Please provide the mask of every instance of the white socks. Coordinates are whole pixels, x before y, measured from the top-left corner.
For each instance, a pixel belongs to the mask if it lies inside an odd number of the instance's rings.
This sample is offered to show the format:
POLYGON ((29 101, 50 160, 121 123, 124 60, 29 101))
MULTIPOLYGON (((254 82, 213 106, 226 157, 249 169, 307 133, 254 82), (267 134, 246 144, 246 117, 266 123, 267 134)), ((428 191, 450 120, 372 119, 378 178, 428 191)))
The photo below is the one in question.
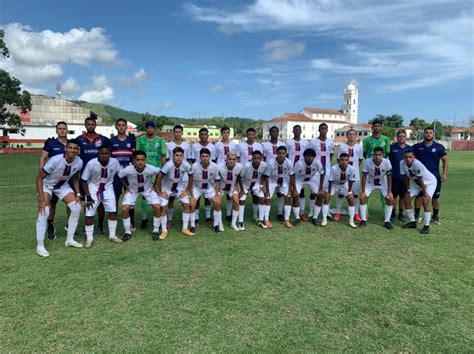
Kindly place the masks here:
POLYGON ((258 204, 258 220, 260 221, 264 221, 265 219, 265 205, 261 204, 258 204))
POLYGON ((316 205, 314 206, 313 215, 313 219, 317 220, 319 215, 321 211, 321 206, 316 205))
POLYGON ((190 217, 190 227, 195 227, 196 216, 196 212, 191 212, 190 217))
POLYGON ((349 206, 348 208, 349 216, 349 220, 352 221, 354 220, 355 212, 355 206, 349 206))
POLYGON ((431 214, 433 213, 424 211, 424 215, 423 218, 424 222, 424 226, 429 226, 430 224, 431 218, 431 214))
POLYGON ((108 219, 109 239, 110 238, 116 237, 117 220, 112 220, 108 219))
POLYGON ((415 222, 416 220, 415 218, 413 209, 406 209, 406 214, 408 218, 410 221, 411 222, 415 222))
POLYGON ((168 221, 167 215, 165 215, 161 217, 161 225, 162 231, 167 231, 167 219, 168 221))
POLYGON ((360 204, 360 199, 357 197, 355 197, 354 202, 355 209, 355 213, 358 213, 359 212, 360 204))
POLYGON ((76 231, 81 211, 81 205, 74 201, 67 204, 67 205, 71 212, 68 221, 67 242, 72 241, 74 241, 74 234, 76 231))
POLYGON ((123 224, 125 233, 131 234, 131 225, 130 218, 123 218, 122 221, 123 219, 123 224))
POLYGON ((293 207, 293 211, 295 219, 300 219, 300 207, 293 207))
POLYGON ((214 226, 219 226, 222 222, 222 211, 218 211, 214 210, 213 215, 214 218, 213 223, 214 226))
POLYGON ((158 217, 154 216, 153 219, 153 232, 158 232, 159 230, 159 229, 161 222, 161 217, 158 217))
POLYGON ((338 213, 339 214, 341 210, 343 203, 344 199, 342 198, 337 198, 336 201, 336 213, 338 213))
POLYGON ((232 212, 233 202, 231 199, 226 199, 226 216, 230 216, 232 212))
POLYGON ((38 217, 36 225, 36 233, 37 247, 40 248, 44 248, 44 242, 47 225, 47 220, 50 213, 50 209, 47 205, 43 213, 38 215, 38 217))
POLYGON ((390 222, 391 214, 392 214, 393 206, 391 206, 385 205, 384 212, 384 222, 390 222))
POLYGON ((269 218, 271 207, 270 205, 265 205, 264 220, 267 221, 269 220, 269 218))
POLYGON ((367 204, 361 204, 360 207, 360 214, 361 218, 363 221, 367 221, 367 204))
POLYGON ((322 220, 327 220, 327 216, 329 212, 329 204, 323 204, 322 209, 322 220))
POLYGON ((238 221, 242 223, 244 222, 245 205, 239 205, 239 212, 238 221))
POLYGON ((93 241, 94 225, 94 224, 90 225, 85 225, 85 229, 87 240, 88 241, 93 241))
POLYGON ((183 213, 182 222, 183 220, 182 230, 184 230, 188 228, 189 221, 190 217, 190 214, 188 213, 183 213))
POLYGON ((239 211, 232 210, 232 222, 231 220, 232 225, 235 225, 239 216, 239 211))
POLYGON ((281 215, 283 212, 283 197, 278 197, 277 195, 277 205, 278 215, 281 215))
POLYGON ((291 209, 292 208, 291 205, 284 205, 284 220, 287 221, 290 219, 291 209))

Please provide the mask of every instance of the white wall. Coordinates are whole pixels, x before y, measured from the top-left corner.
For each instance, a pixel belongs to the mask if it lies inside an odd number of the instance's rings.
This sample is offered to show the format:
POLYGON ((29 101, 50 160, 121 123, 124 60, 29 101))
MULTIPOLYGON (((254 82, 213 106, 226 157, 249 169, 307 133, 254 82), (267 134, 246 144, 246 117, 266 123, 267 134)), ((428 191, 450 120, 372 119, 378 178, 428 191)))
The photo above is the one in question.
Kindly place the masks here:
MULTIPOLYGON (((26 130, 25 135, 8 133, 9 139, 33 140, 41 139, 46 140, 47 138, 56 136, 56 131, 54 126, 25 126, 26 130)), ((68 124, 68 130, 72 133, 68 134, 68 138, 71 139, 76 137, 84 133, 85 129, 84 125, 78 125, 68 124)), ((107 137, 117 134, 114 126, 97 126, 96 132, 103 135, 107 137)))

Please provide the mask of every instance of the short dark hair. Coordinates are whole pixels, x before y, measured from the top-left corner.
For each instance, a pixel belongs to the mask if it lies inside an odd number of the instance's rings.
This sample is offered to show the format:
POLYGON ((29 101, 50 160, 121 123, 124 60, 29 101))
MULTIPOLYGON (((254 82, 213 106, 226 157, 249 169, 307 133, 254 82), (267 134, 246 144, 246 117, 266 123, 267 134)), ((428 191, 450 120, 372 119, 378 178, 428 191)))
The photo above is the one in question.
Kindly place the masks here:
POLYGON ((126 119, 122 118, 118 118, 115 122, 115 125, 119 122, 121 121, 125 123, 126 125, 128 123, 126 119))
POLYGON ((301 129, 302 128, 301 125, 298 124, 294 126, 293 129, 297 128, 298 127, 301 129))
POLYGON ((74 144, 80 146, 80 142, 76 139, 71 139, 67 140, 66 146, 70 144, 74 144))
POLYGON ((256 130, 252 127, 251 127, 246 130, 246 134, 250 132, 252 132, 256 133, 256 130))
POLYGON ((209 133, 209 130, 206 128, 202 128, 200 129, 199 130, 199 134, 203 133, 201 132, 205 132, 209 133))
POLYGON ((316 155, 316 151, 314 149, 310 148, 309 148, 305 150, 303 154, 304 157, 309 156, 315 157, 316 155))
POLYGON ((96 122, 96 118, 92 117, 93 116, 89 116, 85 118, 84 123, 86 123, 88 121, 92 121, 96 122))
POLYGON ((184 131, 183 126, 178 124, 176 125, 174 125, 173 128, 173 132, 174 132, 178 129, 182 130, 183 131, 184 131))
POLYGON ((426 130, 431 130, 435 131, 435 130, 434 126, 429 126, 424 128, 424 132, 428 131, 426 130))
POLYGON ((111 146, 107 144, 106 144, 104 145, 103 145, 98 149, 99 151, 103 149, 105 149, 109 150, 110 153, 112 150, 111 146))
POLYGON ((383 155, 384 153, 384 149, 382 147, 378 146, 373 149, 373 153, 378 152, 382 152, 383 155))
POLYGON ((281 150, 287 151, 287 147, 285 145, 281 145, 277 148, 277 152, 281 150))
POLYGON ((60 125, 62 125, 60 124, 66 125, 67 128, 67 123, 64 121, 60 121, 56 123, 56 128, 60 125))
POLYGON ((411 153, 415 154, 414 153, 414 150, 410 147, 408 148, 404 151, 404 154, 411 153))
POLYGON ((351 128, 346 132, 346 136, 347 136, 349 132, 353 131, 353 132, 357 133, 355 129, 351 128))
POLYGON ((269 132, 270 132, 275 129, 279 132, 279 128, 276 126, 272 126, 271 128, 270 126, 269 132))
POLYGON ((407 135, 407 134, 405 129, 399 129, 396 134, 397 137, 399 134, 403 134, 407 135))
POLYGON ((326 123, 321 123, 318 127, 318 131, 321 127, 325 127, 324 126, 328 128, 328 125, 326 123))
POLYGON ((346 157, 350 157, 348 153, 341 153, 339 156, 339 158, 346 157))
POLYGON ((227 126, 223 126, 220 130, 222 134, 224 131, 229 131, 230 133, 230 128, 227 126))
POLYGON ((183 153, 184 155, 184 150, 180 147, 175 147, 172 152, 173 154, 173 155, 177 153, 183 153))
POLYGON ((211 155, 210 150, 207 148, 202 148, 200 151, 200 156, 204 154, 211 155))
POLYGON ((254 152, 253 150, 252 156, 254 156, 258 155, 263 156, 262 152, 259 150, 255 150, 254 152))
POLYGON ((383 125, 383 121, 380 119, 377 118, 373 120, 371 124, 373 125, 371 126, 377 125, 375 124, 383 125))
POLYGON ((145 151, 141 150, 136 150, 138 151, 134 151, 132 155, 133 157, 134 158, 138 156, 145 156, 146 159, 147 155, 145 151))

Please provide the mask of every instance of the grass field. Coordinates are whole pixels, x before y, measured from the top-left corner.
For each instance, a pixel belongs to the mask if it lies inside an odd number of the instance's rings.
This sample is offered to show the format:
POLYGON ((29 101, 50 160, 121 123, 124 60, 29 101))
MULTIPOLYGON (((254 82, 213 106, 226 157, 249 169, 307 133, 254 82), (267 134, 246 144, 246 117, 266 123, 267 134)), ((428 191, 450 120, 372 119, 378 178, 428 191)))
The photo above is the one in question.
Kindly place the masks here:
POLYGON ((289 231, 276 223, 272 230, 260 230, 250 221, 246 232, 234 232, 227 226, 226 233, 215 235, 206 224, 193 239, 186 239, 173 230, 166 241, 152 242, 150 232, 137 231, 135 238, 125 244, 112 244, 100 235, 96 246, 89 250, 65 249, 64 244, 65 207, 60 205, 57 215, 58 240, 45 242, 52 256, 44 260, 35 254, 35 223, 37 216, 34 181, 37 170, 37 156, 29 155, 0 156, 0 234, 2 267, 0 289, 0 352, 37 351, 272 351, 304 351, 473 352, 473 257, 473 229, 474 152, 450 153, 450 174, 442 192, 441 224, 433 226, 431 234, 425 238, 413 230, 402 230, 398 221, 393 232, 382 229, 378 201, 373 203, 368 228, 352 231, 345 222, 330 223, 326 229, 316 228, 308 223, 289 231))

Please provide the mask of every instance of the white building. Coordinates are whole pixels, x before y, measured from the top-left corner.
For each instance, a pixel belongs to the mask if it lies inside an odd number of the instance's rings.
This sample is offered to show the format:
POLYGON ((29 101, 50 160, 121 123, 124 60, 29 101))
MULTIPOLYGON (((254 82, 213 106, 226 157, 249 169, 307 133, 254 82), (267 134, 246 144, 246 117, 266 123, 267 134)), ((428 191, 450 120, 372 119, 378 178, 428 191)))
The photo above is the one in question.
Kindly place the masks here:
POLYGON ((340 110, 333 109, 315 108, 306 107, 302 109, 297 113, 285 113, 281 116, 268 121, 263 124, 263 137, 269 137, 269 129, 273 126, 277 126, 280 131, 280 140, 286 140, 292 138, 292 130, 295 125, 300 125, 302 128, 302 138, 309 140, 318 137, 318 125, 325 122, 328 126, 328 137, 334 140, 335 130, 348 125, 353 125, 357 124, 358 116, 358 89, 354 83, 349 83, 344 91, 343 98, 344 99, 342 107, 340 110))

